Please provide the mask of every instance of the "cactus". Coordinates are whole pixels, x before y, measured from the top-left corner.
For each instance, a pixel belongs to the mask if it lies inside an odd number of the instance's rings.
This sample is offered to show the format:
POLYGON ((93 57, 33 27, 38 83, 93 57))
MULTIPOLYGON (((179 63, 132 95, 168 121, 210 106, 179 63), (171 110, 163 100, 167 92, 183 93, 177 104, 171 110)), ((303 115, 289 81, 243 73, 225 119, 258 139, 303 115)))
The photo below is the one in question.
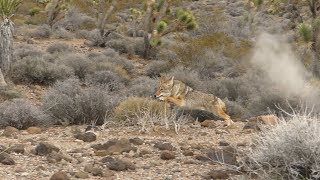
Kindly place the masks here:
POLYGON ((195 17, 191 11, 187 11, 182 9, 178 9, 173 13, 170 7, 172 0, 147 0, 145 4, 146 6, 144 16, 144 29, 146 33, 145 36, 145 50, 144 57, 147 58, 150 50, 151 49, 162 45, 162 41, 161 38, 167 34, 179 31, 187 31, 196 29, 198 26, 195 17))

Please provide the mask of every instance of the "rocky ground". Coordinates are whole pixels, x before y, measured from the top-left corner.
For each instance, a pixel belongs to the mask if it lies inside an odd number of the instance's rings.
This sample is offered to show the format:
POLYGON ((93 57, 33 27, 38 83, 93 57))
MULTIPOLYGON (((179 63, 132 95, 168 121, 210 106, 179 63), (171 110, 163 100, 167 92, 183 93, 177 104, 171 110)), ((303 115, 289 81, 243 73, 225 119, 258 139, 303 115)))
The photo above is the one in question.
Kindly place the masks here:
POLYGON ((85 132, 86 126, 54 127, 43 129, 33 127, 26 130, 19 130, 9 127, 2 131, 0 141, 1 146, 0 163, 0 179, 76 179, 80 178, 89 179, 218 179, 237 179, 246 177, 237 172, 237 168, 241 156, 251 143, 251 138, 255 133, 254 126, 243 122, 236 122, 236 128, 226 128, 222 121, 207 120, 201 123, 192 123, 184 125, 177 135, 173 129, 167 130, 161 126, 157 126, 151 131, 142 134, 137 127, 107 127, 102 130, 89 131, 85 132))

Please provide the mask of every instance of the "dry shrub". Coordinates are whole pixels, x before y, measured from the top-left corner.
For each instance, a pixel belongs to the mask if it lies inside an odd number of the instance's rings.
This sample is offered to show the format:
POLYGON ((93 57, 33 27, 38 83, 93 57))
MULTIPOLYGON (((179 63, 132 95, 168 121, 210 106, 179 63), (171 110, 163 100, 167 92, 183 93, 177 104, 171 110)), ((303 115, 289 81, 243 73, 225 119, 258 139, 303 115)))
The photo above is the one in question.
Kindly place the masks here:
POLYGON ((14 99, 11 101, 7 101, 3 103, 0 104, 0 116, 1 120, 0 127, 3 128, 7 126, 11 126, 16 128, 19 129, 27 129, 28 127, 35 126, 39 126, 48 125, 52 124, 52 122, 49 116, 48 116, 42 111, 37 107, 31 104, 32 103, 25 99, 14 99))
POLYGON ((51 27, 49 25, 45 24, 42 25, 38 26, 37 27, 34 31, 33 30, 30 34, 31 37, 36 38, 49 38, 51 36, 52 32, 51 27))
POLYGON ((251 151, 247 154, 248 158, 246 164, 251 171, 263 179, 320 179, 320 147, 319 149, 320 142, 320 138, 319 134, 320 130, 320 122, 318 118, 305 115, 294 114, 292 117, 286 119, 282 119, 278 125, 269 129, 265 129, 254 138, 254 145, 251 151))
POLYGON ((25 83, 38 84, 42 84, 46 85, 51 84, 59 80, 65 79, 71 76, 73 73, 72 69, 62 64, 53 63, 45 60, 43 58, 39 58, 29 56, 25 58, 16 62, 12 65, 12 69, 10 73, 10 76, 13 81, 17 83, 25 83))
POLYGON ((102 87, 96 86, 90 87, 86 89, 81 89, 81 84, 78 79, 69 79, 62 82, 58 82, 51 88, 49 90, 44 99, 44 109, 53 117, 59 122, 64 125, 73 124, 86 124, 95 123, 99 125, 103 124, 107 120, 110 115, 113 108, 117 104, 120 98, 117 94, 112 94, 108 91, 102 87))
POLYGON ((131 97, 129 97, 129 98, 120 103, 114 110, 114 118, 115 122, 120 123, 127 125, 138 125, 138 121, 139 122, 141 117, 146 116, 153 117, 154 120, 158 121, 166 117, 166 112, 169 113, 170 111, 165 105, 163 102, 158 101, 147 98, 131 97))
POLYGON ((129 96, 144 97, 150 97, 154 95, 158 86, 158 82, 159 83, 157 79, 152 79, 148 77, 142 76, 139 77, 131 81, 127 87, 127 92, 125 93, 129 96))
POLYGON ((91 62, 85 57, 79 54, 65 54, 61 57, 60 62, 63 64, 73 69, 74 75, 76 76, 80 79, 84 79, 86 75, 90 72, 90 66, 91 62))
POLYGON ((98 71, 91 74, 89 74, 86 78, 86 82, 91 85, 99 86, 103 86, 106 89, 112 92, 115 91, 119 91, 123 89, 124 89, 126 80, 121 78, 119 75, 111 71, 98 71))
POLYGON ((57 43, 50 44, 47 49, 46 51, 52 54, 54 53, 58 53, 70 51, 70 49, 69 45, 65 44, 66 43, 61 43, 57 42, 57 43))

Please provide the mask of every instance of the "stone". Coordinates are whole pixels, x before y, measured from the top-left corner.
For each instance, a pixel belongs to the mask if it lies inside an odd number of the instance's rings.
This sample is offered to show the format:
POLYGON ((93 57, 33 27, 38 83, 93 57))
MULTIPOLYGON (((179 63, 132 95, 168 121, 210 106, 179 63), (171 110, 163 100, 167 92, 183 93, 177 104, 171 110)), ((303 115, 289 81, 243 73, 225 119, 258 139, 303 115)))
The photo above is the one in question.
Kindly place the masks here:
POLYGON ((85 179, 89 178, 89 177, 88 173, 81 171, 77 172, 76 172, 74 176, 77 178, 81 179, 85 179))
POLYGON ((129 139, 129 142, 135 145, 141 145, 145 142, 143 140, 137 137, 131 139, 129 139))
POLYGON ((229 146, 230 144, 226 141, 219 141, 219 146, 229 146))
POLYGON ((184 156, 193 156, 194 155, 193 151, 189 150, 185 150, 182 152, 184 156))
POLYGON ((90 172, 92 172, 94 167, 93 164, 86 164, 84 167, 84 172, 92 173, 90 172))
POLYGON ((96 167, 95 166, 92 170, 91 174, 94 176, 103 176, 103 172, 101 168, 96 167))
POLYGON ((125 152, 128 153, 131 151, 137 152, 137 148, 131 145, 131 144, 128 139, 119 139, 121 140, 115 139, 113 139, 103 144, 98 144, 90 146, 95 150, 95 155, 102 156, 117 154, 121 154, 125 152))
POLYGON ((22 144, 16 144, 12 146, 8 148, 9 149, 5 152, 12 153, 14 153, 12 152, 19 154, 24 154, 25 150, 25 146, 22 144))
POLYGON ((90 132, 80 133, 75 135, 74 137, 77 139, 81 140, 85 142, 92 142, 96 140, 97 138, 96 134, 92 132, 88 131, 90 132))
POLYGON ((175 154, 173 152, 166 150, 165 150, 161 152, 160 157, 162 160, 170 160, 175 159, 175 154))
POLYGON ((18 129, 10 126, 7 126, 4 130, 2 134, 3 136, 8 137, 12 137, 18 133, 20 131, 18 129))
POLYGON ((227 171, 221 170, 211 170, 210 173, 209 171, 206 179, 228 179, 229 177, 229 175, 227 171))
POLYGON ((206 120, 202 122, 201 123, 202 128, 203 127, 212 128, 216 128, 218 126, 215 121, 211 120, 206 120))
POLYGON ((174 151, 177 149, 170 143, 166 143, 165 141, 165 143, 160 141, 158 142, 156 142, 154 146, 155 147, 159 149, 160 150, 174 151))
POLYGON ((259 131, 261 130, 262 126, 266 125, 267 126, 273 126, 279 123, 279 118, 277 116, 273 115, 262 115, 249 119, 249 120, 245 125, 243 128, 244 130, 247 129, 253 129, 259 131))
POLYGON ((55 173, 51 176, 50 180, 69 180, 70 179, 67 174, 66 172, 60 171, 55 173))
POLYGON ((38 127, 29 127, 26 131, 30 134, 41 134, 42 133, 42 129, 38 127))
POLYGON ((15 161, 11 158, 9 154, 5 152, 1 152, 3 153, 0 153, 0 162, 5 165, 15 165, 15 161))
POLYGON ((61 150, 55 146, 50 144, 46 142, 40 142, 35 149, 36 153, 36 155, 42 156, 47 155, 54 151, 57 152, 58 152, 61 150))
POLYGON ((102 162, 108 165, 106 166, 111 170, 118 171, 135 170, 135 168, 136 168, 134 164, 128 160, 124 159, 113 158, 109 156, 104 158, 100 161, 102 162))
POLYGON ((230 146, 228 146, 221 149, 213 149, 208 151, 207 153, 207 157, 213 161, 215 161, 231 165, 236 165, 238 164, 237 159, 237 150, 234 148, 230 146))

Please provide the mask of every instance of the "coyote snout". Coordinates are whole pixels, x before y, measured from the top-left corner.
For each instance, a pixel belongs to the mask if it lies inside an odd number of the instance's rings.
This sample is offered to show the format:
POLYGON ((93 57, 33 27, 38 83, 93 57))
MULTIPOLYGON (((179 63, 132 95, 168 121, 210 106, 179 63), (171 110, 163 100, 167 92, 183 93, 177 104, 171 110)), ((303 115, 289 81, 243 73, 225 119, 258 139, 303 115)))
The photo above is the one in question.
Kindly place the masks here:
POLYGON ((206 94, 199 91, 194 90, 188 86, 184 83, 178 80, 176 80, 172 77, 168 79, 164 77, 161 77, 159 86, 154 96, 154 98, 164 101, 168 102, 175 105, 192 109, 203 110, 211 112, 216 115, 224 119, 229 127, 233 122, 230 117, 230 116, 226 114, 226 107, 224 102, 219 98, 211 94, 206 94))

